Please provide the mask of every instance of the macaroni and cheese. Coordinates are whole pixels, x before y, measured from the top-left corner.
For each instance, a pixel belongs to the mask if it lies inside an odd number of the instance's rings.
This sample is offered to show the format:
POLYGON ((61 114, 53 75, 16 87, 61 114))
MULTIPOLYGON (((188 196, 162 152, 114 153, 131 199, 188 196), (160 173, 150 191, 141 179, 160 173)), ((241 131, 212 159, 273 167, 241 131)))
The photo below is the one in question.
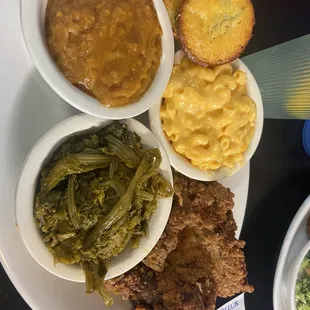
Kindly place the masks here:
POLYGON ((213 170, 223 167, 233 168, 238 163, 242 164, 245 152, 248 148, 254 133, 256 116, 256 106, 253 100, 247 96, 246 86, 247 74, 239 70, 234 72, 231 64, 221 65, 213 69, 205 68, 191 62, 185 57, 179 64, 174 66, 173 72, 169 83, 163 95, 164 99, 161 108, 162 127, 168 139, 172 144, 176 152, 190 160, 193 165, 203 170, 213 170))

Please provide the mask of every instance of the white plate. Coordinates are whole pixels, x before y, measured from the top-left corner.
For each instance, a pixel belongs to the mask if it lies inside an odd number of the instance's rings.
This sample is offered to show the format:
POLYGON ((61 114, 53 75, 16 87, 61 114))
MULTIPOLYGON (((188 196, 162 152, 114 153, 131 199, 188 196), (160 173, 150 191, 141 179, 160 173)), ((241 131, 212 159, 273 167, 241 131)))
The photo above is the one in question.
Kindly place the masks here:
POLYGON ((304 202, 296 214, 290 225, 282 245, 281 251, 279 256, 274 280, 273 293, 273 302, 275 310, 292 310, 292 297, 294 285, 296 278, 296 263, 302 260, 300 256, 301 252, 305 253, 305 247, 309 241, 309 237, 307 231, 307 221, 310 214, 310 195, 304 202))
MULTIPOLYGON (((0 158, 0 195, 1 199, 0 216, 0 259, 2 264, 13 283, 25 300, 33 309, 56 310, 63 310, 74 309, 78 310, 93 309, 104 309, 102 300, 96 295, 85 296, 84 291, 84 285, 67 281, 52 275, 37 264, 25 248, 15 224, 14 203, 14 195, 16 183, 24 160, 33 146, 40 137, 55 124, 78 112, 58 98, 36 72, 23 43, 19 20, 19 8, 20 0, 10 0, 8 1, 0 1, 0 40, 0 91, 1 95, 0 118, 0 143, 1 147, 0 158)), ((242 225, 246 204, 249 180, 249 166, 246 166, 233 177, 226 180, 225 185, 230 187, 236 196, 234 213, 239 229, 242 225)), ((117 298, 115 304, 111 309, 130 310, 130 305, 117 298)), ((146 115, 143 119, 146 123, 146 115)))

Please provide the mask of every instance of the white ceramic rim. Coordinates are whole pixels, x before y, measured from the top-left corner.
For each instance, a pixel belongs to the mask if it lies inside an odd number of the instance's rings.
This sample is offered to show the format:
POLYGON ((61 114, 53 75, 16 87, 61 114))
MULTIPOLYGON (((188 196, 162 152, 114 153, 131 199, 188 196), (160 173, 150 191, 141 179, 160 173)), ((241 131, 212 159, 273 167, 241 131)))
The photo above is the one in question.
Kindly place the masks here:
POLYGON ((273 305, 275 310, 282 310, 280 303, 280 299, 284 297, 281 294, 281 290, 286 290, 282 281, 283 275, 283 271, 286 264, 286 261, 289 250, 296 233, 301 223, 305 217, 309 213, 310 207, 310 196, 308 196, 299 209, 293 219, 291 223, 284 239, 278 260, 274 278, 273 291, 273 305))
POLYGON ((170 78, 173 65, 174 53, 174 40, 169 17, 166 9, 162 1, 153 0, 154 5, 163 31, 162 42, 162 54, 159 68, 150 87, 140 100, 134 103, 120 107, 108 108, 101 104, 94 98, 86 94, 71 84, 61 73, 52 59, 45 43, 45 34, 43 33, 45 18, 45 9, 47 0, 21 0, 21 24, 25 42, 31 56, 37 69, 45 80, 58 95, 74 107, 83 112, 90 115, 101 118, 116 119, 124 119, 133 117, 146 111, 154 104, 158 101, 165 89, 170 78))
MULTIPOLYGON (((15 200, 16 223, 24 243, 29 252, 36 261, 44 268, 55 275, 64 279, 76 282, 85 282, 84 273, 80 267, 61 264, 53 265, 53 257, 46 247, 41 238, 33 217, 33 200, 39 172, 43 164, 55 150, 62 143, 71 135, 81 132, 91 132, 93 128, 104 127, 114 121, 96 118, 85 114, 79 114, 63 121, 52 128, 38 141, 29 154, 24 164, 17 186, 15 200)), ((143 260, 156 244, 163 232, 168 221, 172 205, 172 197, 159 200, 157 209, 150 219, 149 226, 150 233, 140 241, 140 245, 138 249, 132 249, 128 247, 120 254, 112 260, 107 274, 106 279, 112 278, 122 274, 134 267, 138 263, 143 260)), ((128 119, 121 122, 128 124, 128 128, 140 135, 142 139, 142 143, 147 145, 147 147, 158 147, 162 155, 162 163, 160 167, 161 172, 172 185, 173 183, 171 167, 167 156, 163 148, 153 133, 141 123, 134 119, 128 119), (142 136, 141 133, 147 133, 142 136)))
MULTIPOLYGON (((255 152, 259 143, 262 133, 264 120, 264 116, 262 99, 259 88, 252 74, 245 64, 239 59, 232 62, 234 69, 239 69, 247 73, 248 78, 247 85, 248 95, 255 101, 257 109, 257 116, 255 126, 256 126, 254 135, 248 149, 244 155, 244 161, 243 165, 238 164, 232 169, 224 167, 218 169, 214 171, 203 171, 193 165, 181 155, 176 152, 171 144, 167 139, 162 129, 160 116, 161 98, 149 111, 149 119, 151 128, 160 141, 167 153, 172 166, 183 174, 193 179, 205 181, 217 181, 233 175, 243 167, 251 158, 255 152)), ((175 63, 178 63, 184 56, 184 52, 181 50, 175 53, 175 63)))
POLYGON ((303 260, 310 249, 310 239, 304 246, 302 249, 295 262, 295 264, 293 268, 292 277, 291 276, 292 281, 291 286, 290 293, 291 309, 296 310, 296 302, 295 298, 296 284, 299 272, 300 267, 303 260))

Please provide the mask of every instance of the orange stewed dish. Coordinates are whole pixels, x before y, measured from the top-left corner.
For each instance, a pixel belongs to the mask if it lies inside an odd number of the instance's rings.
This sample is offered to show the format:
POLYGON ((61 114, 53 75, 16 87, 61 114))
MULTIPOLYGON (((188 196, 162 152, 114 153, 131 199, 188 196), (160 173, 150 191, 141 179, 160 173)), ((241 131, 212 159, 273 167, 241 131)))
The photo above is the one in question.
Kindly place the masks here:
POLYGON ((49 0, 46 11, 46 34, 47 44, 51 54, 60 70, 71 83, 85 92, 99 100, 104 106, 115 107, 129 104, 138 100, 148 89, 152 83, 159 66, 163 47, 161 43, 162 31, 152 0, 49 0))

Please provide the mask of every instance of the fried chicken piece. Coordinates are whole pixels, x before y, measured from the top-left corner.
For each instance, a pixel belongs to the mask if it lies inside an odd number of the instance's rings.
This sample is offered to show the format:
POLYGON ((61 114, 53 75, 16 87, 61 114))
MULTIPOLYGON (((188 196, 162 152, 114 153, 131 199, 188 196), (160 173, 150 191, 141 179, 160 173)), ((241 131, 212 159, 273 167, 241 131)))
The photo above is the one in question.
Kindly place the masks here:
POLYGON ((208 275, 208 281, 214 282, 218 296, 223 297, 228 297, 241 292, 251 292, 254 290, 252 286, 248 284, 246 278, 247 274, 244 254, 241 252, 246 242, 235 239, 235 232, 237 227, 231 210, 234 206, 232 193, 217 182, 207 183, 189 179, 179 174, 175 174, 175 192, 182 207, 192 208, 196 214, 200 214, 200 219, 195 222, 189 223, 182 233, 179 237, 182 241, 178 244, 176 249, 169 255, 168 260, 178 270, 183 281, 190 282, 199 281, 200 273, 208 275), (187 269, 181 269, 181 266, 191 267, 187 269), (195 273, 198 273, 195 280, 195 273), (190 266, 192 262, 195 266, 190 266))
POLYGON ((231 191, 217 182, 202 182, 190 179, 180 174, 176 173, 174 177, 175 177, 174 185, 175 193, 178 199, 179 204, 186 214, 180 215, 183 216, 195 214, 195 222, 190 218, 187 222, 190 224, 198 226, 203 225, 206 229, 213 230, 226 223, 228 215, 228 211, 232 209, 234 205, 233 199, 234 195, 231 191))
POLYGON ((124 295, 123 298, 133 300, 138 309, 167 310, 214 310, 217 296, 226 297, 243 292, 253 292, 253 287, 247 283, 247 274, 244 255, 242 249, 246 243, 235 238, 235 232, 237 227, 232 214, 233 202, 233 194, 217 182, 201 182, 189 179, 177 173, 174 177, 175 183, 175 193, 173 205, 170 217, 164 233, 158 243, 145 260, 132 270, 117 279, 106 288, 112 292, 124 295))
POLYGON ((135 310, 147 310, 152 309, 150 307, 142 305, 136 305, 136 306, 135 310))
POLYGON ((216 295, 223 297, 228 297, 241 292, 247 292, 252 293, 253 287, 247 283, 246 277, 247 275, 244 255, 241 249, 245 246, 245 242, 237 240, 229 240, 224 236, 220 234, 213 234, 203 229, 199 230, 188 227, 186 227, 180 236, 181 242, 175 250, 169 254, 167 261, 174 267, 177 278, 184 282, 192 284, 199 283, 208 283, 207 291, 202 289, 204 296, 209 296, 208 290, 214 291, 215 286, 216 295))
POLYGON ((249 285, 247 281, 247 273, 244 254, 241 249, 245 246, 245 241, 233 240, 235 241, 220 240, 217 245, 218 248, 213 251, 219 253, 218 261, 213 264, 218 268, 214 268, 210 270, 210 274, 212 278, 216 285, 217 291, 217 295, 224 298, 232 296, 238 293, 243 292, 252 293, 254 290, 253 286, 249 285))
POLYGON ((143 264, 140 264, 135 267, 126 273, 118 277, 105 281, 105 283, 107 290, 118 295, 122 295, 123 300, 131 300, 143 303, 151 304, 158 297, 159 293, 157 287, 157 281, 154 272, 143 264))
POLYGON ((232 213, 227 211, 232 209, 234 205, 233 200, 234 195, 228 190, 217 182, 204 183, 189 179, 176 173, 174 185, 176 195, 174 201, 169 220, 164 233, 153 250, 142 262, 157 272, 163 271, 165 265, 165 261, 169 253, 176 248, 178 241, 178 233, 184 229, 188 225, 203 226, 210 230, 220 228, 233 236, 236 229, 237 228, 232 216, 232 213))
POLYGON ((201 291, 204 292, 203 297, 204 306, 205 306, 204 310, 213 310, 215 309, 217 296, 216 287, 213 281, 207 277, 205 278, 200 280, 200 283, 201 291))
POLYGON ((188 310, 204 310, 203 297, 196 283, 190 284, 185 282, 179 281, 173 266, 169 265, 164 269, 164 271, 157 276, 158 282, 158 288, 162 293, 162 297, 164 308, 165 309, 177 310, 181 309, 188 310))
POLYGON ((174 201, 173 205, 167 225, 165 230, 160 239, 156 245, 150 253, 143 261, 143 263, 152 269, 158 272, 162 272, 164 270, 166 258, 167 258, 168 254, 176 248, 178 243, 178 233, 186 226, 186 222, 183 221, 183 217, 180 217, 178 205, 176 201, 174 201))

